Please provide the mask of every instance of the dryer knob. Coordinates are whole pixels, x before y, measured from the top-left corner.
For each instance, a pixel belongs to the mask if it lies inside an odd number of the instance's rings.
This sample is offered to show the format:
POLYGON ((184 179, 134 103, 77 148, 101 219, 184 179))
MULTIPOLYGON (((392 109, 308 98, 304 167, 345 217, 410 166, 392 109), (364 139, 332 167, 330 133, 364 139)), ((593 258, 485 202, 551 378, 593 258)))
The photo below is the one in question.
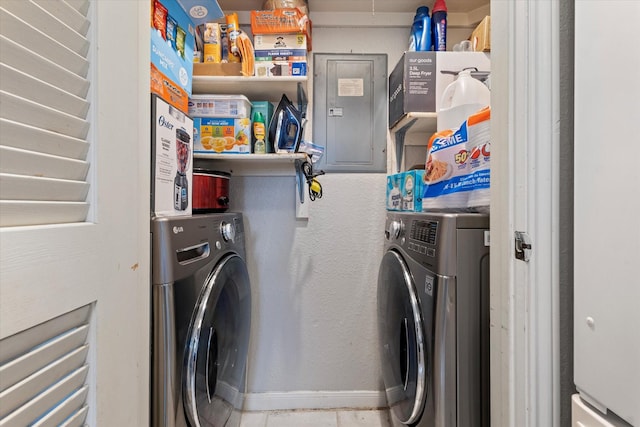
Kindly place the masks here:
POLYGON ((400 221, 394 220, 389 223, 386 235, 388 240, 394 240, 399 238, 401 234, 402 230, 402 222, 400 221))
POLYGON ((233 224, 232 223, 228 223, 223 221, 220 226, 220 231, 222 236, 225 241, 228 241, 235 242, 235 228, 233 224))

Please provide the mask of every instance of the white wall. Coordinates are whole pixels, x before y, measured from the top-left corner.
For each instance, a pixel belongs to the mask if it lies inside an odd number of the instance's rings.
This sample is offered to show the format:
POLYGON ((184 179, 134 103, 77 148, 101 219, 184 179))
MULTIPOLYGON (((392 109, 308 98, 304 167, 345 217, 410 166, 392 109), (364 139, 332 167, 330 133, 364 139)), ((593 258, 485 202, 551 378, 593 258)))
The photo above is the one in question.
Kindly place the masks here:
MULTIPOLYGON (((319 177, 324 193, 323 198, 310 203, 309 220, 295 220, 295 181, 293 177, 232 177, 230 187, 231 209, 245 214, 249 274, 254 292, 248 383, 247 410, 311 407, 376 407, 385 405, 378 354, 376 300, 378 268, 383 249, 386 173, 355 174, 332 173, 319 177)), ((389 72, 400 58, 408 43, 408 24, 406 28, 313 28, 313 53, 387 53, 389 72)), ((312 139, 311 122, 305 129, 305 138, 312 139)), ((311 105, 313 86, 311 78, 307 87, 311 105)))

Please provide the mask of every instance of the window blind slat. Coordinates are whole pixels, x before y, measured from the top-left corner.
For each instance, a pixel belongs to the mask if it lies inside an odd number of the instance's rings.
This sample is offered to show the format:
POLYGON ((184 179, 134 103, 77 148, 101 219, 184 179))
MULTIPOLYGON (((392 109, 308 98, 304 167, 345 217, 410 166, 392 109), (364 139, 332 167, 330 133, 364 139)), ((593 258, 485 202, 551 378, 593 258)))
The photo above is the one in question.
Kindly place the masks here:
POLYGON ((10 226, 35 225, 84 221, 88 212, 87 194, 91 189, 86 179, 89 167, 86 157, 90 153, 87 138, 90 128, 89 73, 91 43, 89 14, 91 2, 87 0, 4 0, 0 5, 0 118, 0 208, 2 212, 0 227, 10 226))
POLYGON ((2 339, 0 347, 0 363, 6 363, 22 355, 64 333, 74 328, 86 326, 88 323, 91 310, 91 306, 87 305, 69 312, 11 336, 2 339))
POLYGON ((84 57, 73 51, 40 31, 21 19, 10 13, 5 9, 0 7, 0 27, 2 27, 2 33, 8 38, 23 46, 27 47, 35 53, 42 56, 83 77, 86 77, 88 71, 89 63, 84 57))
POLYGON ((81 14, 81 15, 86 16, 88 12, 89 8, 89 0, 64 0, 63 3, 66 3, 81 14))
POLYGON ((51 408, 83 385, 89 367, 85 365, 63 379, 54 386, 32 399, 27 403, 0 420, 0 427, 27 425, 37 420, 47 412, 51 408))
POLYGON ((86 141, 31 126, 0 118, 0 135, 2 135, 2 145, 8 146, 21 149, 81 160, 85 159, 88 151, 89 145, 86 141))
POLYGON ((2 109, 0 113, 3 118, 56 132, 76 138, 85 139, 89 130, 89 123, 85 120, 11 94, 0 90, 0 105, 2 105, 2 109))
POLYGON ((82 222, 85 220, 89 207, 88 203, 76 202, 50 202, 22 201, 0 200, 0 226, 7 227, 52 224, 58 224, 78 222, 82 222))
POLYGON ((0 417, 3 417, 15 410, 46 390, 66 376, 80 368, 84 364, 88 350, 88 345, 84 345, 39 370, 13 386, 0 393, 0 417))
POLYGON ((49 201, 75 201, 80 202, 85 200, 89 189, 89 184, 83 181, 64 180, 8 174, 0 173, 0 191, 4 200, 26 200, 49 201))
POLYGON ((0 62, 19 70, 23 71, 28 70, 28 74, 43 81, 58 87, 65 91, 80 97, 86 98, 90 85, 89 81, 80 76, 41 56, 5 37, 0 36, 0 62))
MULTIPOLYGON (((75 8, 68 2, 61 0, 51 1, 53 0, 31 0, 41 7, 82 36, 86 36, 90 25, 89 20, 85 17, 87 10, 85 9, 83 14, 78 11, 82 9, 82 7, 75 8)), ((78 3, 84 3, 84 7, 88 7, 88 2, 80 2, 78 3)))
MULTIPOLYGON (((50 13, 35 2, 22 0, 3 0, 2 7, 12 14, 19 17, 29 17, 28 23, 49 37, 64 45, 84 58, 88 52, 89 42, 85 37, 50 13)), ((60 3, 50 1, 48 3, 60 3)))
POLYGON ((81 409, 86 399, 88 392, 88 387, 84 386, 78 390, 53 409, 46 415, 32 425, 31 427, 56 427, 61 425, 61 423, 76 413, 81 409))
POLYGON ((61 423, 58 427, 78 427, 83 426, 87 416, 88 412, 88 406, 84 406, 75 413, 61 423))
POLYGON ((85 100, 38 79, 32 77, 4 64, 0 64, 0 90, 2 90, 51 108, 77 117, 86 118, 90 106, 89 102, 85 100))
POLYGON ((89 167, 87 162, 78 160, 38 153, 7 147, 0 146, 0 172, 9 174, 64 179, 69 180, 84 181, 89 167))
POLYGON ((88 326, 84 325, 73 329, 36 347, 32 350, 12 360, 0 365, 0 392, 17 383, 35 372, 41 367, 50 363, 85 343, 88 335, 88 326))

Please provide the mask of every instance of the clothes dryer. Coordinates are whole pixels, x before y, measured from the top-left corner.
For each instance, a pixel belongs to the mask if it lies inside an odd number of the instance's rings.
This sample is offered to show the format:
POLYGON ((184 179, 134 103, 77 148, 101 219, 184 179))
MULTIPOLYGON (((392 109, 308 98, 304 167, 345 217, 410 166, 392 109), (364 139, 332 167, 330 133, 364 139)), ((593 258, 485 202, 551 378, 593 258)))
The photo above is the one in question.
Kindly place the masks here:
POLYGON ((383 379, 388 403, 394 424, 421 427, 489 427, 489 361, 488 357, 489 323, 488 299, 489 279, 488 216, 482 214, 418 213, 401 213, 387 212, 384 255, 379 269, 377 302, 378 306, 378 321, 383 379))
POLYGON ((188 217, 158 218, 152 220, 152 333, 151 382, 151 426, 156 427, 216 427, 238 425, 245 392, 246 368, 251 316, 251 291, 246 263, 243 218, 240 213, 221 213, 188 217))

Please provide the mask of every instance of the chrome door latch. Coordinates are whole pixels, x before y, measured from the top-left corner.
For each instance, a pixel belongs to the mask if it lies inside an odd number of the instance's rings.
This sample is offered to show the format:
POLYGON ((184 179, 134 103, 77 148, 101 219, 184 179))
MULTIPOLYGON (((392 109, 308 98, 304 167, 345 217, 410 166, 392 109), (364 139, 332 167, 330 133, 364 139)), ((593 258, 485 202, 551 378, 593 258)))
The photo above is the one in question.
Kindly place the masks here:
POLYGON ((526 232, 514 231, 515 239, 515 255, 516 259, 522 260, 526 262, 530 261, 530 257, 532 249, 532 243, 530 238, 526 232))

